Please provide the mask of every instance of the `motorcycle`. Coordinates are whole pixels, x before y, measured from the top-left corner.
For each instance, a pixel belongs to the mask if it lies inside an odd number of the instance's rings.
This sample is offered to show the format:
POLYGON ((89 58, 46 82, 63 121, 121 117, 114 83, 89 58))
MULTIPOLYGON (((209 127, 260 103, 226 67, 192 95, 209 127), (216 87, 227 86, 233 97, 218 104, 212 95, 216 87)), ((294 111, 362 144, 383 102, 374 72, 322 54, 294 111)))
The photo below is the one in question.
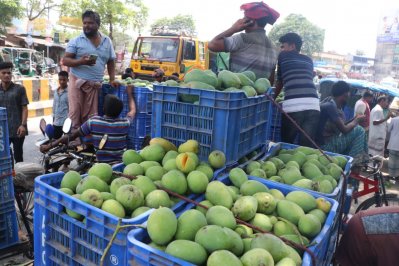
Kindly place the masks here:
MULTIPOLYGON (((61 144, 51 149, 43 154, 41 161, 46 173, 52 172, 56 172, 60 170, 64 171, 73 170, 83 174, 95 163, 96 153, 98 149, 86 147, 83 145, 74 145, 69 139, 72 123, 71 119, 67 118, 64 123, 62 129, 63 133, 68 136, 68 140, 66 144, 61 144)), ((43 118, 40 123, 40 128, 43 134, 44 138, 37 141, 35 145, 39 147, 44 144, 47 144, 53 140, 54 133, 54 129, 51 125, 47 125, 43 118)), ((105 134, 99 144, 99 149, 103 148, 107 140, 108 136, 105 134)))

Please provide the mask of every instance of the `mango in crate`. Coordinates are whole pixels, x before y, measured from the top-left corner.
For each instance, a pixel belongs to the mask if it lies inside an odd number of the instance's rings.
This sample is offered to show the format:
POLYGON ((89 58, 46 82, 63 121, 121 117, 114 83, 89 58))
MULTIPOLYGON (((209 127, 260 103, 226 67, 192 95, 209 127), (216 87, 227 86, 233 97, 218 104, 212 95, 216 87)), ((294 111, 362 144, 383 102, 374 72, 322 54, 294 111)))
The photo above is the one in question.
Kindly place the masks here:
POLYGON ((198 158, 195 153, 185 152, 184 153, 180 153, 176 158, 176 165, 179 170, 186 174, 187 174, 193 171, 197 168, 198 160, 199 162, 198 158))
POLYGON ((90 189, 95 189, 99 191, 100 192, 109 192, 109 186, 104 181, 99 178, 95 176, 91 176, 89 175, 82 179, 78 184, 76 188, 76 193, 78 194, 82 194, 85 190, 90 189))
POLYGON ((112 179, 112 168, 109 164, 105 163, 96 163, 89 169, 88 174, 89 175, 97 176, 99 178, 108 184, 110 184, 112 179))
POLYGON ((162 162, 162 160, 164 156, 166 153, 164 148, 160 144, 156 143, 155 144, 147 146, 140 152, 140 156, 142 157, 144 161, 149 161, 162 162))
POLYGON ((152 190, 145 198, 145 205, 150 208, 168 207, 168 208, 172 206, 173 205, 168 194, 165 191, 161 190, 152 190))
POLYGON ((142 162, 143 160, 139 153, 133 150, 127 150, 123 153, 122 160, 125 165, 127 165, 133 163, 138 163, 138 164, 142 162))
POLYGON ((177 149, 175 145, 169 141, 165 139, 161 138, 152 138, 150 141, 150 145, 158 144, 162 146, 166 152, 173 151, 177 151, 177 149))
MULTIPOLYGON (((78 220, 82 220, 83 219, 83 215, 80 214, 73 211, 69 209, 66 209, 66 211, 67 215, 68 215, 73 218, 78 220)), ((71 196, 73 197, 80 200, 81 199, 81 195, 80 194, 76 194, 71 196)))
POLYGON ((101 207, 103 203, 103 199, 99 191, 95 189, 87 189, 81 194, 80 199, 81 200, 84 202, 89 204, 98 208, 102 208, 101 207))
POLYGON ((264 78, 259 78, 261 79, 256 80, 254 84, 255 89, 258 94, 262 94, 266 93, 267 89, 268 89, 272 86, 271 85, 268 79, 264 78))
POLYGON ((70 190, 72 189, 66 188, 60 188, 59 190, 63 192, 64 193, 68 194, 69 195, 74 195, 74 191, 70 190))
POLYGON ((241 258, 241 262, 245 265, 260 265, 271 266, 275 264, 271 255, 267 250, 260 248, 251 248, 251 250, 247 251, 241 258))
POLYGON ((195 209, 191 209, 183 213, 178 219, 177 231, 175 237, 177 239, 194 240, 196 234, 199 229, 207 225, 208 224, 204 214, 200 211, 195 209))
POLYGON ((161 208, 154 210, 150 215, 147 222, 147 230, 150 237, 152 241, 159 245, 164 245, 170 242, 173 238, 177 230, 177 219, 174 212, 168 208, 162 207, 161 208))
POLYGON ((232 207, 233 203, 233 199, 226 185, 225 185, 219 181, 213 181, 208 184, 205 195, 206 199, 210 201, 212 204, 216 205, 220 205, 225 207, 229 209, 232 207))
POLYGON ((255 82, 256 80, 256 76, 254 72, 250 71, 245 71, 241 73, 248 77, 251 81, 255 82))
POLYGON ((184 80, 185 83, 196 82, 201 82, 209 85, 216 88, 218 81, 216 77, 215 74, 209 72, 203 71, 199 69, 194 69, 190 71, 185 75, 184 80))
POLYGON ((207 257, 207 253, 205 249, 199 244, 195 242, 187 240, 176 240, 172 242, 166 247, 166 248, 165 252, 171 255, 189 262, 197 265, 201 265, 202 264, 206 261, 207 257))
POLYGON ((209 208, 206 214, 206 219, 208 224, 213 225, 218 225, 224 227, 230 228, 231 229, 235 229, 237 224, 235 218, 233 214, 230 210, 223 206, 214 206, 210 208, 209 208))
POLYGON ((132 180, 132 182, 131 183, 142 191, 145 198, 150 192, 151 192, 157 189, 153 182, 149 177, 145 176, 138 176, 136 179, 132 180))
POLYGON ((76 188, 78 184, 81 180, 82 179, 79 173, 75 171, 68 171, 64 176, 62 179, 60 188, 67 188, 74 192, 76 192, 76 188))
POLYGON ((217 225, 208 225, 198 230, 195 237, 195 241, 206 249, 210 254, 214 251, 223 249, 228 250, 232 247, 231 239, 228 232, 222 227, 217 225))
POLYGON ((120 218, 124 218, 125 216, 125 210, 123 206, 117 201, 113 199, 109 199, 109 200, 104 201, 101 207, 101 209, 120 218))
POLYGON ((132 185, 123 185, 117 190, 116 195, 116 200, 122 204, 125 209, 127 213, 131 213, 137 208, 143 205, 144 203, 144 195, 142 191, 136 187, 132 185))
POLYGON ((209 164, 215 169, 217 169, 221 168, 225 165, 226 161, 226 159, 225 155, 222 151, 216 150, 215 150, 211 152, 208 157, 209 164))
POLYGON ((188 152, 192 152, 198 154, 199 148, 199 143, 195 140, 187 140, 185 143, 181 144, 178 148, 178 152, 181 153, 188 152))
POLYGON ((124 177, 120 177, 115 179, 111 182, 110 188, 110 192, 115 198, 117 190, 122 186, 131 184, 131 183, 130 179, 124 177))
POLYGON ((209 257, 207 261, 207 266, 218 266, 222 265, 237 266, 242 266, 242 263, 239 258, 232 253, 232 252, 225 250, 220 250, 213 252, 209 257))

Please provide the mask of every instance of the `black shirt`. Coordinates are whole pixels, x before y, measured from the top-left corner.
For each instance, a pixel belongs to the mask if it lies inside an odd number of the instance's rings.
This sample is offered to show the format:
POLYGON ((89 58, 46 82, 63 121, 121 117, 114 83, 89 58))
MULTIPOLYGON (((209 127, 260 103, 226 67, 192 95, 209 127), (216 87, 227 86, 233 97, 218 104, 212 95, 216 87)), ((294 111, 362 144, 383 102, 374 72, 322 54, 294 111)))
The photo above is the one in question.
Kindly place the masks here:
POLYGON ((18 84, 12 82, 7 90, 4 90, 0 82, 0 107, 3 107, 7 109, 7 113, 9 136, 10 138, 17 137, 17 131, 19 127, 22 123, 22 107, 28 105, 29 101, 27 97, 25 88, 18 84))
POLYGON ((342 110, 338 108, 334 100, 332 99, 327 99, 320 104, 320 115, 318 131, 321 134, 317 134, 316 138, 316 142, 321 145, 326 143, 333 136, 337 135, 341 133, 336 124, 340 118, 341 119, 344 120, 344 114, 342 110))

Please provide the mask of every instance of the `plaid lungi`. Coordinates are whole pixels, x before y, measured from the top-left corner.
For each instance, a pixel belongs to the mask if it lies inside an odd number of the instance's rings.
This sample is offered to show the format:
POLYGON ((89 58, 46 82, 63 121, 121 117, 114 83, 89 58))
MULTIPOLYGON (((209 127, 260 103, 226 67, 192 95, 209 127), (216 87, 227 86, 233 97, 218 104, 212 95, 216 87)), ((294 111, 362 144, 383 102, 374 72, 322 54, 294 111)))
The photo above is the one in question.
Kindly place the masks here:
POLYGON ((398 177, 399 175, 399 151, 389 150, 389 160, 388 165, 389 173, 390 177, 398 177))
POLYGON ((345 134, 342 133, 338 135, 331 137, 326 144, 322 145, 321 148, 326 151, 330 151, 331 152, 350 156, 354 158, 353 164, 358 164, 362 162, 363 156, 365 152, 365 147, 367 147, 367 141, 366 143, 365 133, 364 129, 360 126, 356 126, 353 130, 345 134))

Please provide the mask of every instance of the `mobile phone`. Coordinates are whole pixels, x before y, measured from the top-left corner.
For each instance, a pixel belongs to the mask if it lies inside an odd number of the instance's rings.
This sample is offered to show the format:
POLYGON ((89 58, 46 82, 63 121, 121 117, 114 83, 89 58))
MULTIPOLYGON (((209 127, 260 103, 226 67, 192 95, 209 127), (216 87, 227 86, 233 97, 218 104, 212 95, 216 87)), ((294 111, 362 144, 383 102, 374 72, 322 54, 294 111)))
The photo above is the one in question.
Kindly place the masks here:
POLYGON ((245 23, 249 24, 246 26, 252 26, 254 24, 254 20, 248 19, 246 19, 245 23))
POLYGON ((96 60, 98 57, 98 55, 94 54, 90 54, 89 57, 90 60, 96 60))

